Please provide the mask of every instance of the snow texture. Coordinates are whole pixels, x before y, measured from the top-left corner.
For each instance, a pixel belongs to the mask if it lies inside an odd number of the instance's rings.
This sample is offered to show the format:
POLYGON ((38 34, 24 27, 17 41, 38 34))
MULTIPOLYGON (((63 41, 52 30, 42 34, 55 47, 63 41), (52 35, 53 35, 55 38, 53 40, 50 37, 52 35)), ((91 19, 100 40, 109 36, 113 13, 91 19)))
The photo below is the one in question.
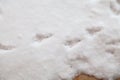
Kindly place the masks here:
POLYGON ((120 0, 0 0, 0 80, 72 80, 77 74, 83 73, 95 76, 98 78, 102 78, 106 80, 113 80, 118 77, 120 77, 120 0))

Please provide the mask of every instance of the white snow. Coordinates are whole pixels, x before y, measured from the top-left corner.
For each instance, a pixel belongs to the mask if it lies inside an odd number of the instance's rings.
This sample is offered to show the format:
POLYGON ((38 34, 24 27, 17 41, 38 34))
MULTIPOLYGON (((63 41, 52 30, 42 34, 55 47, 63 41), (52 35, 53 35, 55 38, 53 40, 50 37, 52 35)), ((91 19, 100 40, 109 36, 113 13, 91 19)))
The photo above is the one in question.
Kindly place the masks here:
POLYGON ((0 80, 72 80, 73 77, 79 73, 84 73, 88 74, 93 75, 99 78, 103 78, 107 80, 113 80, 118 77, 120 77, 120 0, 0 0, 0 80))

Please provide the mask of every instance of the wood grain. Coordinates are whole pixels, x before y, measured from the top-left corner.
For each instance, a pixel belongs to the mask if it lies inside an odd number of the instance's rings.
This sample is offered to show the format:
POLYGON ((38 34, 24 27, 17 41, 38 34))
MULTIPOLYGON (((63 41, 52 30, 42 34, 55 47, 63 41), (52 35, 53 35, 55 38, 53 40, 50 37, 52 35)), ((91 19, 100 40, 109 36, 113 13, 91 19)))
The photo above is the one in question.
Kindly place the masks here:
MULTIPOLYGON (((102 80, 104 79, 99 79, 93 76, 87 75, 86 74, 82 74, 77 76, 72 80, 102 80)), ((120 78, 118 78, 115 80, 120 80, 120 78)))
POLYGON ((101 80, 103 79, 99 79, 93 76, 90 76, 85 74, 81 74, 81 75, 75 77, 73 80, 101 80))

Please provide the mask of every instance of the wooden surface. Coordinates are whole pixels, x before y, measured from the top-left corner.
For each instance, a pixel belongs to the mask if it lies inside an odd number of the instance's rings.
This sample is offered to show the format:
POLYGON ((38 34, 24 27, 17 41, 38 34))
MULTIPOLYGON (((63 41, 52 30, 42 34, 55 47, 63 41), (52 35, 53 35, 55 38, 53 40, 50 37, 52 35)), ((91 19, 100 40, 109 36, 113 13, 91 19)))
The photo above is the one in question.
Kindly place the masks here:
MULTIPOLYGON (((81 74, 81 75, 75 77, 73 80, 102 80, 104 79, 100 79, 93 77, 95 76, 90 76, 85 74, 81 74)), ((115 80, 120 80, 120 78, 119 78, 115 80)))
POLYGON ((85 75, 86 74, 82 74, 80 75, 75 77, 73 80, 100 80, 102 79, 98 79, 93 76, 85 75))
POLYGON ((120 80, 120 78, 119 78, 115 80, 120 80))

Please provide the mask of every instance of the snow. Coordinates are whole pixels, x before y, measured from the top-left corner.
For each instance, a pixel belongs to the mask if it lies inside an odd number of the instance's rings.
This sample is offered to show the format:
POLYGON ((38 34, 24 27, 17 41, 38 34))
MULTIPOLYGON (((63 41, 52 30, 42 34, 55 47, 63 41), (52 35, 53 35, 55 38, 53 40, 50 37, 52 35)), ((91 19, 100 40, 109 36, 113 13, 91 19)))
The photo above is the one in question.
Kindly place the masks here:
POLYGON ((119 0, 0 0, 0 79, 3 80, 72 80, 72 78, 81 73, 85 73, 87 74, 96 76, 98 78, 103 78, 107 80, 113 80, 118 77, 120 77, 120 5, 119 0))

